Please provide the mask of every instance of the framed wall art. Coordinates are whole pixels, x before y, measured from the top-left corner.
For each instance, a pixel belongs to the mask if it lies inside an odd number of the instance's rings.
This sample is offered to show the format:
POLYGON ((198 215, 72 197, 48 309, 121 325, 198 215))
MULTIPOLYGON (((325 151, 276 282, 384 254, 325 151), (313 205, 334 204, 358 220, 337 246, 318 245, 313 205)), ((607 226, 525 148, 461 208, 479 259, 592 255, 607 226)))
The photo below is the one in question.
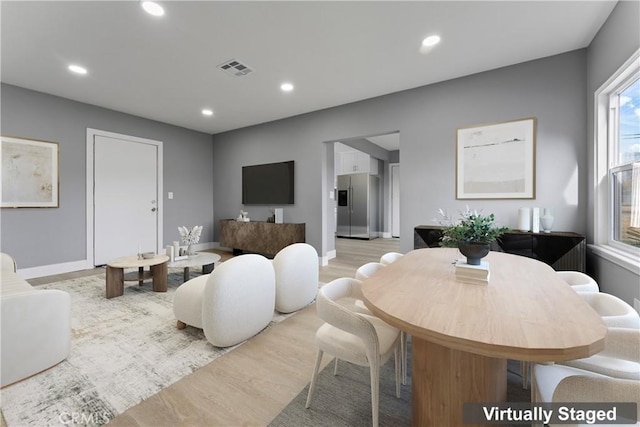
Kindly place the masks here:
POLYGON ((501 123, 482 125, 458 129, 456 141, 456 199, 535 199, 535 172, 536 118, 526 118, 501 123))
POLYGON ((1 136, 0 141, 1 182, 0 197, 0 207, 20 208, 25 207, 59 207, 59 150, 58 143, 13 137, 1 136))

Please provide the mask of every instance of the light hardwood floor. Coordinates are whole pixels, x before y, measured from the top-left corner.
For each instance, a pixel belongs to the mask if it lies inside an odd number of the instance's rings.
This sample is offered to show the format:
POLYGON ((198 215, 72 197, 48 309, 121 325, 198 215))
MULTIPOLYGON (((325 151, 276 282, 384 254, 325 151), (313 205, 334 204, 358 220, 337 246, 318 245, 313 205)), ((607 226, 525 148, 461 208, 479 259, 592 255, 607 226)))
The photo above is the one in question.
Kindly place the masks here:
MULTIPOLYGON (((310 305, 274 327, 264 331, 244 344, 121 414, 108 424, 115 426, 174 426, 179 425, 202 426, 265 426, 309 383, 315 358, 314 333, 323 322, 316 316, 315 305, 310 305)), ((326 266, 320 268, 320 281, 325 283, 339 277, 354 277, 356 269, 364 263, 378 260, 382 254, 391 251, 399 251, 399 239, 375 239, 370 241, 346 239, 336 239, 336 257, 326 266)), ((62 280, 69 275, 64 275, 30 281, 33 285, 62 280)), ((230 253, 216 252, 228 258, 230 253)), ((325 365, 330 361, 325 357, 325 365)))

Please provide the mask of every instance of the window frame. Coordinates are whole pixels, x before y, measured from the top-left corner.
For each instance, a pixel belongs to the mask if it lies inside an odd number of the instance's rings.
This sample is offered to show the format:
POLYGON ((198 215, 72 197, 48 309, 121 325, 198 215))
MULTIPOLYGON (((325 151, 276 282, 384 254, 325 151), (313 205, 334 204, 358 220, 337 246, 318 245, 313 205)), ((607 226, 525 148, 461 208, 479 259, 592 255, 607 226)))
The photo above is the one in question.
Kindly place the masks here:
POLYGON ((613 173, 632 168, 633 162, 621 164, 618 159, 617 146, 612 146, 609 141, 617 141, 618 126, 609 126, 609 123, 617 123, 617 106, 612 109, 612 98, 631 84, 634 79, 640 77, 640 50, 637 50, 594 94, 594 224, 594 243, 591 247, 595 253, 635 273, 640 275, 640 249, 614 240, 614 206, 613 173))

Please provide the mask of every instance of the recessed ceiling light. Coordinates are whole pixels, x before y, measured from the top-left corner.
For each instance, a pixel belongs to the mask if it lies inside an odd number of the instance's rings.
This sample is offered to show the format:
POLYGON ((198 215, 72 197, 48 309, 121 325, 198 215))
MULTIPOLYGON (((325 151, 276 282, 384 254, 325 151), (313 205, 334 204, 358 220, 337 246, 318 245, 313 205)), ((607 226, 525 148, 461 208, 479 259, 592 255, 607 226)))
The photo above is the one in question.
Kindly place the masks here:
POLYGON ((427 47, 431 47, 436 45, 441 41, 440 36, 436 35, 432 35, 427 37, 422 41, 422 46, 427 47))
POLYGON ((165 11, 161 5, 155 2, 151 1, 142 1, 141 5, 144 10, 151 15, 159 17, 164 15, 165 11))
POLYGON ((280 87, 282 91, 287 92, 291 92, 294 88, 293 84, 289 83, 282 83, 280 87))
POLYGON ((203 115, 207 116, 211 116, 213 115, 213 111, 210 109, 204 109, 201 111, 203 115))
POLYGON ((81 66, 72 64, 68 66, 68 69, 74 73, 83 75, 87 74, 87 69, 81 66))

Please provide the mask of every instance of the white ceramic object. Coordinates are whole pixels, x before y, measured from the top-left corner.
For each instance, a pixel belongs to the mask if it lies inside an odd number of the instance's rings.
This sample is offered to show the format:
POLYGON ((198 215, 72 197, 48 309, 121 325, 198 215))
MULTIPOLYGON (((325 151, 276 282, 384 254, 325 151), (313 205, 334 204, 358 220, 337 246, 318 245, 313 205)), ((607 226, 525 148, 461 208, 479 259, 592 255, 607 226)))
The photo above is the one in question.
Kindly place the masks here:
POLYGON ((530 209, 526 207, 523 207, 519 209, 518 214, 518 225, 517 229, 521 231, 529 231, 530 229, 530 225, 531 221, 530 216, 530 209))
POLYGON ((530 230, 534 233, 539 233, 540 231, 540 213, 539 208, 535 207, 532 210, 532 230, 530 230))
POLYGON ((544 208, 543 213, 543 214, 540 218, 540 223, 544 232, 546 233, 550 233, 554 222, 554 217, 550 208, 544 208))

